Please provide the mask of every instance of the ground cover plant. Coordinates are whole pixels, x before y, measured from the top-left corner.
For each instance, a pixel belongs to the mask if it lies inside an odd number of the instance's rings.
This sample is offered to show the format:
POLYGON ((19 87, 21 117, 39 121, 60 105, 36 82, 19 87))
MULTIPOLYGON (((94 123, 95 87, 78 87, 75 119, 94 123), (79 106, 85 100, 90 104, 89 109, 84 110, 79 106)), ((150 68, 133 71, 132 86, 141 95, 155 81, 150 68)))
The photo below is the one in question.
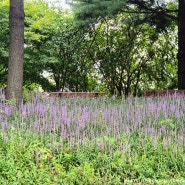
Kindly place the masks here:
POLYGON ((98 98, 79 98, 57 99, 38 94, 27 96, 27 99, 18 110, 13 100, 4 102, 1 95, 0 110, 0 183, 3 185, 29 184, 64 185, 94 185, 145 184, 185 184, 185 144, 184 140, 185 126, 185 98, 180 96, 162 97, 158 98, 154 97, 146 98, 130 97, 126 99, 98 98))

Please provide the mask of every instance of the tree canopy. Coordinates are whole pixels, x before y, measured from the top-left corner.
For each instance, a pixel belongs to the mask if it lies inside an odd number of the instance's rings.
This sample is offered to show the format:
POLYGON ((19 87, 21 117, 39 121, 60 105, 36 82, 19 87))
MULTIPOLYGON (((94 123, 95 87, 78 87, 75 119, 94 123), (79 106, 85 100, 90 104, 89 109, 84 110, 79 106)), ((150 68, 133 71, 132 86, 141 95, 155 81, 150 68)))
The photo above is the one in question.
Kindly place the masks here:
MULTIPOLYGON (((24 76, 23 81, 24 89, 30 89, 41 88, 45 91, 55 91, 62 90, 66 87, 73 91, 103 91, 121 96, 128 96, 128 94, 139 95, 146 89, 172 89, 177 88, 177 33, 176 11, 178 4, 170 2, 166 4, 152 4, 153 2, 146 1, 141 1, 148 9, 141 7, 144 5, 136 3, 133 7, 134 1, 118 1, 120 2, 110 0, 104 1, 90 0, 92 1, 78 1, 74 7, 74 12, 64 10, 60 7, 53 6, 46 1, 38 0, 40 1, 25 0, 24 9, 25 14, 24 33, 24 76), (164 18, 158 16, 160 11, 164 18), (165 8, 166 12, 162 12, 165 8)), ((2 19, 0 25, 0 41, 0 74, 1 76, 0 81, 1 87, 5 86, 7 77, 9 34, 8 16, 9 6, 8 0, 1 0, 0 9, 2 19)))

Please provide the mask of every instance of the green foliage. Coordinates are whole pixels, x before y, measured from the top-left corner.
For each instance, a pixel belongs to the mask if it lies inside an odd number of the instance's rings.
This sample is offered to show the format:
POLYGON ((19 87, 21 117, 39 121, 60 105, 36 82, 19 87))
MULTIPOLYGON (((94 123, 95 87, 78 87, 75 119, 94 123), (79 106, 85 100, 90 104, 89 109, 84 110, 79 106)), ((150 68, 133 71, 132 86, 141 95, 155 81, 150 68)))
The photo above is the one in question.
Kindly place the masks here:
MULTIPOLYGON (((139 142, 140 142, 138 137, 133 135, 135 139, 129 142, 133 147, 129 152, 124 153, 115 148, 111 156, 98 149, 89 142, 86 146, 75 150, 72 148, 65 147, 59 151, 52 150, 46 147, 42 141, 35 140, 34 136, 26 134, 22 131, 11 131, 14 132, 14 136, 1 134, 0 145, 0 150, 1 154, 0 159, 0 176, 1 184, 13 184, 11 185, 20 184, 56 184, 56 183, 85 185, 86 184, 92 185, 93 184, 121 184, 125 181, 132 182, 135 178, 139 182, 163 182, 164 179, 169 179, 168 184, 170 184, 171 180, 183 182, 184 175, 184 163, 183 150, 174 153, 173 147, 169 147, 164 149, 159 140, 155 149, 152 143, 152 138, 146 141, 145 147, 141 146, 139 142)), ((110 139, 114 144, 116 140, 110 139)), ((106 137, 103 139, 108 142, 106 137)), ((119 146, 119 142, 115 145, 119 146)))
POLYGON ((8 35, 9 31, 8 30, 8 17, 9 5, 9 1, 1 0, 0 3, 0 18, 1 16, 0 25, 0 85, 3 86, 4 86, 7 79, 8 57, 8 41, 9 43, 8 35))
POLYGON ((79 30, 73 26, 73 21, 70 17, 63 20, 60 17, 56 19, 57 25, 53 25, 56 27, 49 28, 48 33, 49 39, 46 39, 44 43, 42 52, 46 55, 48 59, 45 65, 47 71, 51 73, 50 77, 54 80, 55 84, 55 90, 59 90, 65 88, 63 87, 68 87, 74 91, 87 91, 88 86, 87 69, 90 69, 90 63, 84 63, 83 58, 83 35, 81 35, 79 30), (44 48, 46 45, 50 50, 44 48))
MULTIPOLYGON (((166 33, 155 33, 155 28, 150 26, 147 24, 135 25, 136 20, 140 18, 137 13, 121 13, 111 19, 105 19, 97 24, 93 30, 86 36, 87 44, 87 55, 94 63, 108 87, 110 94, 114 95, 116 91, 119 96, 131 94, 140 94, 144 89, 151 88, 163 88, 161 89, 175 88, 177 84, 177 76, 175 72, 177 64, 176 56, 177 50, 177 41, 173 31, 176 31, 176 27, 170 27, 167 33, 172 36, 170 40, 166 37, 166 33)), ((135 8, 127 10, 130 11, 135 11, 135 8)))
MULTIPOLYGON (((168 26, 164 33, 163 30, 156 32, 156 23, 151 25, 145 14, 137 14, 141 9, 131 6, 124 0, 119 1, 107 0, 102 1, 98 0, 80 1, 74 4, 74 12, 68 12, 56 7, 49 5, 46 1, 38 0, 40 1, 25 0, 25 39, 24 72, 24 89, 31 90, 41 87, 45 91, 54 91, 62 89, 66 87, 73 91, 102 91, 107 92, 112 95, 117 92, 119 96, 131 93, 135 95, 141 95, 144 89, 173 89, 177 87, 177 61, 176 57, 177 51, 177 39, 174 35, 177 31, 176 23, 168 20, 168 26), (47 73, 47 77, 42 74, 47 73)), ((2 18, 0 22, 0 86, 4 87, 7 81, 8 47, 8 22, 9 0, 1 0, 0 9, 0 15, 2 18)), ((177 6, 175 3, 169 2, 163 8, 175 10, 177 6)), ((176 16, 176 12, 168 12, 172 16, 176 16)), ((150 2, 146 5, 150 8, 150 2)), ((151 11, 147 16, 150 17, 151 11)))
POLYGON ((74 91, 87 91, 89 86, 87 74, 89 72, 86 68, 90 69, 90 64, 83 61, 83 49, 84 45, 83 40, 83 35, 81 35, 81 31, 74 27, 73 23, 73 19, 71 14, 62 10, 58 8, 49 7, 47 3, 40 1, 37 3, 30 1, 25 5, 26 17, 26 21, 25 36, 26 40, 25 57, 25 63, 24 74, 25 84, 28 88, 32 83, 40 84, 45 91, 57 91, 66 87, 70 88, 74 91), (43 72, 48 73, 48 77, 43 77, 43 72), (30 72, 30 67, 32 69, 30 72))
POLYGON ((26 88, 30 89, 32 85, 32 83, 39 84, 43 89, 47 91, 52 90, 54 89, 54 85, 46 78, 42 75, 45 68, 45 63, 47 59, 48 58, 43 58, 43 54, 41 50, 42 45, 45 40, 48 36, 45 31, 46 28, 55 23, 55 19, 57 15, 57 14, 54 9, 50 8, 47 2, 41 1, 36 2, 34 1, 28 1, 26 2, 25 3, 25 40, 26 44, 25 51, 25 55, 24 76, 24 83, 26 88))
POLYGON ((75 14, 76 18, 76 22, 78 26, 86 30, 92 24, 93 24, 97 23, 99 19, 107 17, 113 17, 113 16, 118 14, 123 8, 125 6, 126 2, 125 0, 116 1, 112 0, 86 0, 81 0, 76 2, 78 2, 79 3, 75 3, 73 7, 75 14))

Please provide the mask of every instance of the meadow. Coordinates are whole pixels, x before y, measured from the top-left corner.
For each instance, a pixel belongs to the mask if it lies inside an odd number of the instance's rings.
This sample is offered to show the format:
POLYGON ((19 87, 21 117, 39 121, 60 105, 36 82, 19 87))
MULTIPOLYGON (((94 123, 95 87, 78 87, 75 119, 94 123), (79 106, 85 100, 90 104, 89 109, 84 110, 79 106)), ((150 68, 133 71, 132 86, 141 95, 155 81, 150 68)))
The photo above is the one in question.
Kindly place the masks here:
POLYGON ((185 97, 176 96, 166 97, 152 97, 148 98, 130 97, 126 99, 100 98, 68 98, 58 99, 45 96, 41 94, 30 94, 20 108, 16 108, 14 101, 0 101, 0 185, 98 185, 145 184, 150 185, 177 184, 181 185, 185 184, 185 97))

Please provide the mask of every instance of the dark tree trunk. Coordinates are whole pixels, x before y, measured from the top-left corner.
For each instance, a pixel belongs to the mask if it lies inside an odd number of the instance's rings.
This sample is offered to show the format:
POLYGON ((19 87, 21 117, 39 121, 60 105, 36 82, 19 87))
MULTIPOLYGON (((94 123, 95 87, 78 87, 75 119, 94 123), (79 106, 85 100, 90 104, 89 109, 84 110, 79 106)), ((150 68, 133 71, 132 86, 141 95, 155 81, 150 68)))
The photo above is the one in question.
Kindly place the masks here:
POLYGON ((9 56, 8 73, 8 78, 6 94, 6 99, 11 99, 12 97, 16 98, 16 102, 18 106, 22 101, 23 95, 22 96, 23 76, 23 72, 24 52, 24 9, 23 0, 10 0, 9 24, 10 28, 9 27, 10 35, 9 56))
POLYGON ((184 89, 185 89, 185 0, 179 0, 179 4, 178 17, 178 88, 179 90, 184 89))

